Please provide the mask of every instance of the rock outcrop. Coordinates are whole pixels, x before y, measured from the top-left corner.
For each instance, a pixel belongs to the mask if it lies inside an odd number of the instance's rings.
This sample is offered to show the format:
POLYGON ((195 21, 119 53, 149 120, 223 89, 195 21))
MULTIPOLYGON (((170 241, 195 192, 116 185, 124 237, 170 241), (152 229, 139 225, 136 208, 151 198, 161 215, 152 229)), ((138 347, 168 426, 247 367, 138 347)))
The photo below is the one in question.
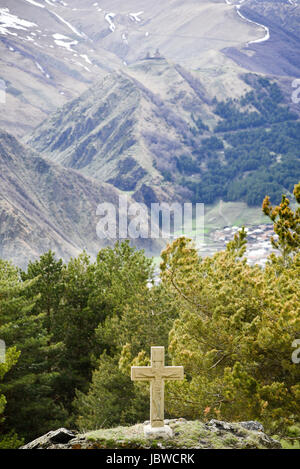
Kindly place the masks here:
POLYGON ((281 444, 266 434, 262 425, 254 421, 231 423, 215 420, 205 423, 198 421, 189 421, 181 419, 164 420, 171 428, 173 432, 172 438, 164 439, 156 437, 151 439, 145 438, 143 430, 144 425, 140 424, 130 427, 119 427, 112 429, 103 429, 83 434, 78 434, 63 428, 55 431, 51 431, 45 435, 21 447, 20 449, 177 449, 268 449, 282 449, 281 444))

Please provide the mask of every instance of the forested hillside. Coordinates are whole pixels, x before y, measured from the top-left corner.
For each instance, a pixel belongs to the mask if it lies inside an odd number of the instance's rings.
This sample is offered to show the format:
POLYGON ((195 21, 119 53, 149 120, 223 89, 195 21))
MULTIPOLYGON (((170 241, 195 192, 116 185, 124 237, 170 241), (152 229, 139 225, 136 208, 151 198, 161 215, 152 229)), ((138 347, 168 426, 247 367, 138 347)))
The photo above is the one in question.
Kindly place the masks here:
MULTIPOLYGON (((257 206, 265 195, 269 194, 274 202, 279 203, 282 194, 287 190, 291 193, 295 183, 300 178, 300 160, 299 156, 300 134, 300 125, 299 116, 288 108, 283 94, 277 84, 265 78, 261 78, 251 75, 247 75, 244 80, 253 87, 253 91, 247 93, 240 99, 221 101, 215 101, 214 113, 221 118, 214 129, 214 136, 202 139, 200 147, 194 148, 193 153, 196 161, 184 157, 178 161, 179 166, 183 173, 191 173, 200 172, 200 183, 195 182, 192 178, 186 178, 187 186, 194 192, 194 200, 200 200, 209 203, 220 197, 228 201, 245 200, 249 206, 257 206)), ((196 122, 202 131, 206 130, 201 120, 196 122)))
MULTIPOLYGON (((149 207, 153 203, 206 203, 206 214, 215 210, 223 230, 232 218, 222 216, 222 203, 231 203, 258 209, 253 224, 259 225, 259 205, 267 193, 274 203, 279 203, 282 193, 290 194, 300 175, 299 150, 299 127, 300 105, 297 101, 299 61, 298 53, 300 9, 298 0, 163 0, 150 5, 148 0, 109 1, 92 2, 88 0, 56 1, 11 0, 9 5, 0 0, 0 111, 0 179, 0 256, 22 266, 50 248, 66 261, 84 249, 93 257, 102 246, 97 239, 95 210, 100 202, 117 203, 118 196, 125 194, 130 202, 144 203, 149 207), (22 140, 13 142, 8 150, 7 143, 13 135, 22 140), (32 149, 23 147, 25 141, 32 149), (8 160, 7 152, 14 156, 8 160)), ((163 244, 142 240, 138 246, 145 248, 147 254, 157 256, 163 244)), ((205 231, 209 236, 213 226, 207 218, 205 231)))
MULTIPOLYGON (((166 384, 166 403, 167 417, 183 417, 205 421, 214 418, 232 421, 257 420, 264 424, 270 435, 299 437, 299 368, 295 343, 300 334, 299 309, 299 265, 300 245, 299 208, 293 211, 287 198, 283 197, 280 206, 272 207, 268 198, 264 200, 263 209, 273 222, 276 236, 272 242, 278 254, 272 254, 265 269, 248 265, 245 257, 246 233, 242 229, 227 246, 226 250, 202 260, 188 238, 179 238, 162 252, 161 283, 154 283, 152 262, 125 242, 101 250, 95 263, 84 253, 65 264, 49 251, 22 272, 5 261, 0 261, 0 335, 7 345, 7 362, 0 364, 0 391, 1 413, 0 448, 15 447, 60 426, 76 427, 85 431, 105 427, 133 424, 148 419, 148 384, 130 381, 131 365, 148 365, 150 347, 157 344, 166 346, 168 363, 184 365, 185 381, 166 384)), ((300 183, 294 189, 295 198, 300 202, 300 183)))
POLYGON ((69 168, 75 169, 102 182, 108 182, 129 193, 139 202, 144 202, 148 205, 156 201, 192 201, 198 203, 212 204, 219 199, 227 201, 244 201, 250 206, 258 206, 268 193, 275 204, 279 202, 283 193, 291 193, 300 176, 300 159, 299 155, 300 127, 298 109, 291 101, 291 97, 282 91, 277 81, 254 74, 243 74, 235 78, 237 87, 248 90, 237 97, 222 99, 223 92, 209 96, 197 73, 192 73, 161 58, 154 60, 146 59, 128 69, 127 73, 113 74, 98 83, 80 97, 57 111, 53 116, 38 127, 28 141, 39 153, 69 168), (161 92, 154 92, 158 85, 161 92))

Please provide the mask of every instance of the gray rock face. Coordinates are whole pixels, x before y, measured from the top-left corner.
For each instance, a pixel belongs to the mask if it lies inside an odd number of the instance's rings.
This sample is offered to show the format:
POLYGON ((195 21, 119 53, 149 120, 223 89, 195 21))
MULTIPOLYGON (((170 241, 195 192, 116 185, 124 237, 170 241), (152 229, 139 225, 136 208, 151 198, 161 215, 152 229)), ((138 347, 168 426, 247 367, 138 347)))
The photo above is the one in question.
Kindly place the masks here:
MULTIPOLYGON (((0 130, 0 173, 1 177, 0 192, 0 259, 8 259, 21 268, 26 268, 29 260, 33 260, 50 249, 65 261, 80 254, 84 248, 94 258, 101 247, 105 247, 108 243, 106 239, 100 240, 97 235, 96 227, 98 222, 96 211, 98 205, 105 202, 118 206, 120 192, 110 184, 100 183, 85 177, 76 171, 66 169, 39 157, 30 149, 19 142, 11 135, 0 130), (20 187, 20 176, 23 182, 20 187)), ((155 240, 137 240, 133 243, 138 247, 150 250, 155 248, 159 253, 163 247, 155 240)), ((133 199, 129 196, 128 204, 134 203, 133 199)))
POLYGON ((213 419, 206 425, 212 432, 221 437, 224 437, 225 433, 230 433, 235 436, 239 438, 244 438, 244 428, 247 432, 251 432, 258 445, 270 449, 281 449, 281 443, 273 439, 264 433, 264 429, 263 425, 258 422, 254 421, 247 421, 236 423, 230 423, 213 419))
POLYGON ((258 422, 254 421, 248 421, 246 422, 240 422, 240 425, 248 430, 264 432, 264 429, 263 425, 258 422))
POLYGON ((54 444, 65 444, 77 436, 73 432, 64 428, 59 429, 54 431, 51 431, 35 440, 21 447, 20 449, 33 449, 46 448, 54 444))
MULTIPOLYGON (((234 424, 229 423, 212 419, 208 424, 208 426, 210 426, 216 429, 230 431, 235 429, 235 428, 234 424)), ((264 428, 263 425, 256 421, 247 421, 243 422, 239 422, 239 425, 246 429, 251 431, 255 431, 264 432, 264 428)))

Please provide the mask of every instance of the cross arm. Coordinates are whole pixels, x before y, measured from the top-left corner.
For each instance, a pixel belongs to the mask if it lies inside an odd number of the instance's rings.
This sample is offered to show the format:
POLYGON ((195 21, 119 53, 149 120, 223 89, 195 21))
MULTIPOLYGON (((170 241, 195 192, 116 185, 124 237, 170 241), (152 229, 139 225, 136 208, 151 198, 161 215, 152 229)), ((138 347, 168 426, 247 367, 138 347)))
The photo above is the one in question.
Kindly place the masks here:
POLYGON ((131 380, 135 380, 148 381, 154 378, 154 375, 152 367, 136 367, 132 366, 131 369, 131 380))
POLYGON ((165 366, 163 370, 163 379, 170 380, 177 380, 184 379, 184 367, 182 366, 165 366))

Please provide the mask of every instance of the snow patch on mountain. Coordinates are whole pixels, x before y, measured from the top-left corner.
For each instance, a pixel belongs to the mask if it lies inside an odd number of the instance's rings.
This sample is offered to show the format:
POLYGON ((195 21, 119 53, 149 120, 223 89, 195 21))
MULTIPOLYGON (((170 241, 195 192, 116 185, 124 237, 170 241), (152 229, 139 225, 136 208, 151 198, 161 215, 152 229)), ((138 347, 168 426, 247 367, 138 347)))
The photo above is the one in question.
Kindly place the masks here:
POLYGON ((77 45, 79 41, 73 40, 70 38, 61 34, 55 33, 54 35, 53 33, 54 42, 59 46, 65 48, 71 52, 73 52, 72 46, 77 45))
POLYGON ((75 64, 83 68, 88 72, 90 73, 91 71, 90 69, 81 63, 77 61, 75 61, 75 64))
POLYGON ((105 19, 108 23, 109 24, 109 28, 113 33, 116 29, 116 27, 113 21, 114 17, 115 19, 116 14, 114 13, 109 13, 105 15, 105 19))
POLYGON ((236 5, 237 3, 241 5, 242 4, 247 0, 242 0, 236 1, 232 0, 234 1, 230 0, 225 0, 226 4, 231 5, 236 5))
POLYGON ((0 10, 0 34, 6 35, 8 34, 15 35, 16 37, 17 34, 10 31, 8 29, 26 30, 30 28, 38 26, 36 24, 23 19, 21 19, 17 16, 10 13, 8 8, 3 8, 1 9, 0 10))
POLYGON ((73 26, 63 18, 61 16, 54 12, 50 12, 53 14, 62 22, 67 25, 70 30, 78 36, 82 38, 86 38, 85 34, 83 33, 81 33, 73 26))
POLYGON ((45 8, 45 6, 33 0, 25 0, 26 2, 32 4, 34 6, 36 6, 40 8, 45 8))
POLYGON ((130 13, 129 16, 132 21, 136 22, 140 22, 142 21, 140 17, 144 12, 145 11, 139 11, 141 12, 134 13, 130 13))
POLYGON ((88 64, 92 65, 92 63, 88 56, 85 54, 81 54, 80 57, 82 57, 88 64))
POLYGON ((35 62, 36 66, 40 72, 41 71, 49 80, 50 78, 50 76, 41 65, 37 62, 35 62))
POLYGON ((53 3, 49 0, 45 0, 47 4, 48 4, 53 7, 57 7, 58 6, 54 3, 53 3))
MULTIPOLYGON (((246 21, 261 27, 265 30, 265 34, 263 38, 260 38, 256 40, 250 41, 247 44, 247 45, 264 42, 270 39, 270 31, 268 27, 264 25, 251 20, 245 16, 241 13, 240 9, 245 0, 240 0, 237 2, 233 0, 225 0, 226 4, 230 5, 231 6, 235 6, 238 16, 242 19, 246 21)), ((297 2, 297 0, 288 0, 290 3, 295 2, 297 2)))

